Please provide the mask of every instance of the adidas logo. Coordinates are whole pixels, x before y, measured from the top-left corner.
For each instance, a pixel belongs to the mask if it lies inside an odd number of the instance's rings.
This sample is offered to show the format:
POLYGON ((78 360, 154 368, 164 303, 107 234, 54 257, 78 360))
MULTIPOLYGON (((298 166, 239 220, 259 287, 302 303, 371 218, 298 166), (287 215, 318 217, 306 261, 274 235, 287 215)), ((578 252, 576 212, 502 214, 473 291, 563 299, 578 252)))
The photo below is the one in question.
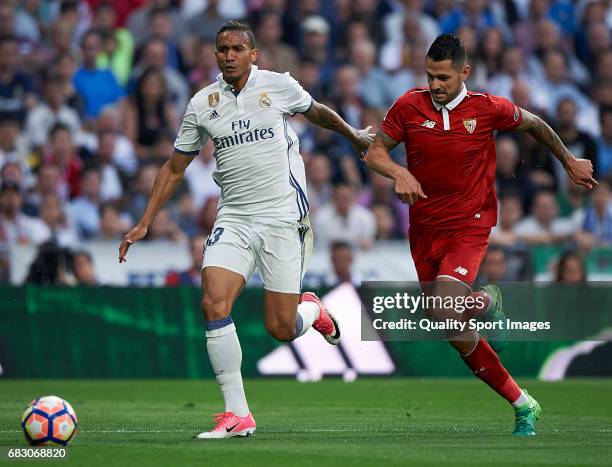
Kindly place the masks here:
POLYGON ((421 126, 429 128, 434 128, 436 122, 429 120, 427 120, 421 124, 421 126))
POLYGON ((209 120, 211 120, 219 118, 221 116, 216 112, 218 111, 214 110, 213 111, 210 115, 209 120))
POLYGON ((466 268, 459 266, 453 271, 465 276, 467 274, 468 270, 466 268))

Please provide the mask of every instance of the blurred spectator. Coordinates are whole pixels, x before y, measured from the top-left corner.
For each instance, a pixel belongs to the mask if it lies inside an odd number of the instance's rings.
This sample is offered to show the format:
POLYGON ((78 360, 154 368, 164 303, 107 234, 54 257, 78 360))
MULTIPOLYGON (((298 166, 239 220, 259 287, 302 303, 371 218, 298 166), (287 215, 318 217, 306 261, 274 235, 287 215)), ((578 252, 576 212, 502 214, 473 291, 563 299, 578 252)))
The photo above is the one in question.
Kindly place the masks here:
MULTIPOLYGON (((212 42, 198 41, 194 45, 194 63, 188 75, 188 79, 191 90, 193 94, 214 81, 219 72, 214 52, 214 45, 212 42)), ((304 85, 302 81, 299 82, 304 85)))
POLYGON ((520 193, 522 200, 524 210, 528 210, 531 204, 531 200, 534 190, 532 183, 519 165, 519 156, 518 147, 514 139, 508 136, 502 136, 497 139, 496 144, 496 150, 497 158, 495 183, 498 195, 502 197, 507 193, 520 193))
POLYGON ((164 240, 178 243, 186 241, 187 237, 180 229, 178 225, 172 217, 169 209, 163 208, 158 213, 151 225, 148 232, 148 240, 164 240))
POLYGON ((332 267, 332 271, 324 278, 324 285, 328 287, 333 287, 345 283, 349 283, 356 287, 361 286, 361 279, 353 272, 352 268, 354 260, 353 248, 350 243, 343 241, 335 241, 330 246, 330 258, 332 267))
POLYGON ((594 188, 590 195, 591 202, 589 207, 585 211, 582 229, 576 234, 576 239, 581 248, 588 250, 597 247, 612 246, 612 194, 610 186, 607 181, 600 181, 599 185, 594 188))
POLYGON ((131 95, 135 94, 139 80, 143 73, 148 69, 155 69, 163 73, 168 93, 175 107, 177 113, 182 114, 186 108, 190 96, 189 87, 185 78, 182 74, 168 65, 168 51, 166 43, 162 40, 153 38, 146 43, 142 52, 142 56, 137 65, 133 68, 128 87, 128 93, 131 95))
POLYGON ((131 34, 128 29, 121 27, 117 27, 117 13, 114 6, 110 3, 102 2, 95 5, 91 26, 100 33, 102 41, 102 49, 97 58, 97 64, 100 69, 110 69, 119 83, 125 85, 130 75, 133 58, 134 48, 134 42, 131 34))
POLYGON ((126 134, 133 144, 140 159, 150 158, 150 150, 157 141, 159 133, 169 130, 174 132, 178 131, 178 120, 175 109, 170 100, 163 74, 159 70, 151 68, 144 71, 138 81, 135 94, 128 100, 126 108, 126 134))
POLYGON ((69 226, 60 198, 57 195, 49 194, 43 198, 40 209, 40 216, 46 227, 42 240, 56 243, 58 246, 69 248, 74 247, 78 244, 79 240, 78 236, 75 230, 69 226))
POLYGON ((563 52, 559 50, 550 50, 543 56, 544 73, 544 77, 536 81, 536 88, 534 92, 543 97, 548 104, 546 110, 549 116, 554 116, 558 108, 559 102, 566 98, 570 98, 575 102, 577 109, 578 120, 580 128, 586 131, 593 131, 593 129, 598 127, 598 122, 593 120, 593 106, 583 93, 568 78, 567 59, 563 52))
POLYGON ((474 27, 479 36, 486 30, 484 29, 495 26, 495 20, 487 6, 488 3, 483 0, 466 0, 461 7, 457 7, 443 17, 439 19, 441 33, 454 33, 460 26, 467 25, 474 27))
MULTIPOLYGON (((563 98, 558 104, 557 109, 558 127, 556 131, 560 138, 571 153, 576 157, 588 159, 593 163, 594 173, 599 173, 597 166, 598 160, 597 151, 597 147, 592 137, 588 134, 578 129, 576 123, 577 111, 575 102, 570 98, 563 98)), ((569 183, 574 183, 569 181, 567 175, 560 162, 555 159, 555 166, 557 174, 557 179, 560 180, 560 188, 565 189, 569 183)))
POLYGON ((36 256, 29 269, 25 282, 49 286, 59 286, 72 284, 74 281, 70 273, 70 269, 72 261, 72 254, 69 249, 61 247, 55 242, 49 241, 40 245, 36 256))
POLYGON ((58 196, 63 203, 68 197, 68 193, 67 186, 62 186, 60 182, 61 177, 59 169, 57 165, 49 163, 44 163, 38 170, 37 177, 37 181, 33 189, 28 193, 26 201, 24 205, 24 210, 28 215, 37 216, 40 214, 40 208, 43 199, 47 196, 58 196))
MULTIPOLYGON (((33 107, 36 103, 36 97, 33 87, 31 77, 18 70, 18 63, 19 55, 17 39, 13 36, 0 36, 0 114, 12 114, 18 121, 23 122, 27 111, 33 107)), ((0 8, 7 9, 6 4, 0 8)))
POLYGON ((371 41, 363 40, 353 44, 350 49, 350 58, 351 62, 359 72, 358 90, 360 98, 367 106, 376 107, 387 107, 391 105, 393 100, 388 90, 388 84, 386 74, 376 66, 376 50, 375 46, 371 41))
POLYGON ((207 5, 205 9, 190 18, 188 24, 189 32, 199 39, 203 39, 209 41, 215 42, 217 32, 224 23, 227 20, 221 16, 218 8, 219 0, 207 0, 207 5))
POLYGON ((85 114, 85 103, 83 98, 77 91, 73 78, 77 69, 77 63, 73 55, 68 53, 65 53, 58 56, 53 65, 53 71, 59 78, 61 80, 63 93, 65 104, 75 110, 82 118, 85 114))
POLYGON ((76 285, 92 286, 99 285, 96 278, 92 255, 86 251, 82 250, 74 253, 72 262, 74 277, 76 280, 76 285))
POLYGON ((5 181, 0 187, 0 244, 25 244, 32 243, 37 244, 43 242, 46 232, 46 228, 43 222, 39 219, 27 216, 22 212, 23 198, 20 187, 17 183, 10 181, 5 181))
POLYGON ((303 37, 302 58, 316 63, 320 70, 320 79, 324 88, 329 85, 335 68, 333 58, 329 52, 329 40, 330 28, 328 23, 322 16, 314 15, 306 18, 302 23, 303 37))
POLYGON ((483 282, 499 282, 506 279, 507 263, 507 256, 505 250, 498 246, 492 246, 487 249, 479 270, 479 280, 483 282))
POLYGON ((166 46, 167 54, 167 60, 168 66, 176 70, 180 70, 183 62, 179 46, 179 41, 172 29, 173 25, 172 13, 170 8, 158 7, 150 11, 150 22, 151 38, 163 41, 166 46))
POLYGON ((78 113, 66 104, 63 88, 63 80, 57 75, 51 75, 44 81, 44 100, 41 100, 28 114, 26 120, 24 134, 31 148, 42 148, 47 140, 50 130, 55 124, 60 123, 67 127, 70 131, 73 139, 77 137, 81 127, 81 123, 78 113))
POLYGON ((200 235, 190 238, 188 243, 191 260, 191 265, 189 269, 182 271, 172 271, 167 274, 165 280, 165 286, 169 287, 176 286, 188 286, 199 287, 201 284, 201 276, 202 268, 203 252, 205 237, 200 235))
POLYGON ((523 204, 520 194, 506 193, 500 200, 500 206, 498 224, 492 229, 490 239, 490 244, 505 247, 512 247, 516 245, 518 238, 515 229, 523 214, 523 204))
POLYGON ((131 201, 128 207, 128 213, 132 219, 139 219, 144 211, 148 202, 148 198, 160 168, 161 167, 154 163, 148 163, 141 166, 138 171, 135 182, 133 185, 133 192, 131 197, 131 201))
POLYGON ((355 191, 351 185, 344 183, 338 183, 334 190, 333 201, 320 208, 313 218, 313 227, 316 234, 315 238, 319 247, 325 247, 335 240, 342 240, 362 249, 367 249, 371 247, 376 234, 376 225, 373 213, 355 202, 355 191))
POLYGON ((61 190, 69 193, 70 198, 77 196, 80 190, 79 183, 79 178, 83 169, 83 162, 77 153, 70 132, 69 128, 60 123, 54 125, 49 133, 50 145, 50 151, 45 158, 46 162, 57 165, 60 171, 61 181, 62 186, 61 190))
POLYGON ((405 0, 399 3, 399 8, 394 12, 387 15, 384 19, 384 27, 387 40, 393 42, 403 42, 404 38, 403 32, 406 18, 410 16, 416 16, 418 23, 419 24, 424 38, 427 43, 431 43, 439 35, 440 31, 438 23, 425 10, 425 2, 422 0, 405 0))
POLYGON ((99 166, 101 175, 101 187, 100 196, 102 201, 116 200, 122 197, 123 191, 118 171, 113 164, 113 158, 115 151, 117 136, 113 131, 104 131, 99 134, 98 141, 99 141, 97 154, 95 156, 97 165, 99 166))
POLYGON ((123 97, 123 91, 112 72, 108 70, 98 68, 97 61, 97 57, 102 51, 102 38, 99 32, 90 29, 81 39, 81 47, 83 63, 81 67, 76 72, 73 79, 76 90, 84 100, 85 108, 85 116, 88 118, 96 118, 104 106, 117 102, 123 97))
POLYGON ((369 182, 366 188, 360 194, 358 200, 359 204, 374 211, 378 226, 377 231, 377 238, 392 239, 406 239, 408 231, 408 205, 402 203, 396 195, 394 189, 395 185, 394 181, 374 171, 369 171, 369 182))
POLYGON ((597 140, 597 148, 598 162, 597 160, 598 170, 595 176, 602 177, 609 176, 612 172, 612 107, 603 107, 600 111, 601 135, 597 140))
POLYGON ((554 244, 567 240, 572 237, 576 230, 576 226, 568 219, 563 219, 558 216, 559 209, 558 204, 553 192, 543 190, 538 192, 534 197, 531 214, 516 225, 514 231, 518 238, 530 244, 536 245, 543 244, 554 244))
POLYGON ((23 169, 28 170, 29 167, 26 160, 27 150, 25 139, 21 137, 20 132, 21 130, 19 117, 12 113, 0 113, 0 169, 5 164, 11 162, 19 164, 23 169))
POLYGON ((214 145, 209 141, 203 147, 198 156, 194 159, 185 172, 185 178, 190 192, 193 198, 194 205, 197 210, 201 209, 209 197, 218 197, 220 193, 220 189, 213 179, 213 174, 216 169, 216 162, 214 156, 214 145))
POLYGON ((124 233, 128 231, 130 226, 131 221, 128 221, 119 211, 116 205, 111 202, 101 204, 100 211, 100 230, 96 240, 110 240, 115 241, 121 239, 124 233))
POLYGON ((96 236, 100 230, 101 178, 100 171, 93 166, 84 170, 80 178, 80 195, 71 202, 69 208, 69 217, 74 224, 81 238, 86 240, 96 236))
POLYGON ((151 33, 150 26, 152 13, 157 9, 167 9, 169 18, 171 24, 172 40, 178 41, 184 32, 179 15, 175 8, 171 7, 172 0, 150 0, 140 8, 131 13, 128 19, 127 26, 131 33, 137 47, 140 46, 151 38, 151 33))
POLYGON ((360 97, 358 89, 359 81, 359 77, 357 69, 351 65, 345 65, 337 69, 334 80, 334 90, 337 104, 337 108, 339 113, 347 123, 356 128, 360 128, 361 122, 361 115, 363 108, 363 103, 360 97))
POLYGON ((556 266, 555 277, 555 282, 584 283, 587 281, 587 273, 584 258, 578 253, 574 251, 568 251, 561 256, 556 266))
POLYGON ((333 187, 331 183, 332 174, 330 161, 323 153, 316 153, 311 155, 306 166, 307 182, 307 190, 311 214, 314 215, 320 207, 328 203, 331 199, 333 191, 333 187))
POLYGON ((271 63, 270 70, 278 72, 288 72, 295 77, 297 72, 297 66, 298 62, 297 55, 294 49, 285 44, 281 41, 282 33, 282 16, 278 13, 272 12, 262 13, 255 31, 257 42, 257 47, 261 50, 270 55, 271 63))

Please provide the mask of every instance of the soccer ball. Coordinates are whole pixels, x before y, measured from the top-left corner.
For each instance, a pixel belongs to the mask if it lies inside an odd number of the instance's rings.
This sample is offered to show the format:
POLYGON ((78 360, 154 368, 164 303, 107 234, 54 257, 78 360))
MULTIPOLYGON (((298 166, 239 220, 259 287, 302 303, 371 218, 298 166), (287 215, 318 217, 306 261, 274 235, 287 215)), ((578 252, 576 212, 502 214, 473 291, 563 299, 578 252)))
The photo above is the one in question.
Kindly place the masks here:
POLYGON ((64 446, 75 436, 77 429, 77 419, 76 414, 71 405, 66 401, 56 396, 45 396, 34 400, 29 403, 24 412, 21 419, 21 425, 26 439, 30 445, 60 445, 64 446))

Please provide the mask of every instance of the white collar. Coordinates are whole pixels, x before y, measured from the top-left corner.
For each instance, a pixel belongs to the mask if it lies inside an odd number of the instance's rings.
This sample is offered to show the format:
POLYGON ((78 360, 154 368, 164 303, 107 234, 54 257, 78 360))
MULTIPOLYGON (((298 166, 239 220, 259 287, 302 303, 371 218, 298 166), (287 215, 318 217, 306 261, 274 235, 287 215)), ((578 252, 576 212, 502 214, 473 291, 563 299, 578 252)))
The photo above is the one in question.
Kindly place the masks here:
MULTIPOLYGON (((219 83, 223 90, 230 90, 230 92, 233 88, 233 85, 227 83, 223 78, 223 77, 222 73, 218 73, 217 79, 219 83)), ((258 66, 254 65, 251 65, 251 69, 246 83, 245 86, 253 79, 254 79, 256 75, 258 70, 258 66)))
POLYGON ((440 104, 435 101, 431 95, 432 102, 437 111, 439 111, 443 108, 445 108, 449 111, 453 110, 456 107, 460 104, 467 94, 467 89, 464 83, 461 90, 457 96, 450 102, 446 104, 440 104))

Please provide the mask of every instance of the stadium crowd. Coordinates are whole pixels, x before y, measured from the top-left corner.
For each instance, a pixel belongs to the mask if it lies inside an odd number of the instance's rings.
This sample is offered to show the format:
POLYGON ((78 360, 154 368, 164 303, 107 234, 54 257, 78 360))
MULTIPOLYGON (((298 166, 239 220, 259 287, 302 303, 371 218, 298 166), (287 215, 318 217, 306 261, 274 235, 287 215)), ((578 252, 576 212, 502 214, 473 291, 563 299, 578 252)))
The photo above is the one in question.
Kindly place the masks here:
MULTIPOLYGON (((610 0, 460 0, 113 0, 1 0, 0 5, 0 283, 9 279, 7 248, 13 244, 33 244, 47 250, 76 249, 87 240, 119 240, 142 213, 159 167, 171 154, 180 119, 192 94, 215 80, 218 72, 213 51, 216 31, 228 18, 246 20, 254 29, 260 51, 259 68, 291 73, 314 98, 333 108, 354 127, 379 126, 387 108, 408 89, 427 85, 424 69, 426 48, 439 33, 455 32, 464 42, 472 69, 467 89, 493 92, 545 118, 577 157, 590 158, 601 185, 590 193, 569 183, 561 166, 526 134, 497 134, 499 221, 491 236, 493 259, 500 250, 508 261, 507 278, 525 278, 530 245, 559 245, 583 252, 612 245, 612 15, 610 0)), ((356 249, 369 249, 375 241, 406 238, 409 224, 408 207, 394 197, 392 181, 366 170, 348 141, 297 116, 290 121, 300 138, 317 249, 340 243, 356 249)), ((147 238, 181 242, 209 234, 214 222, 219 191, 211 176, 216 163, 210 142, 187 170, 185 184, 153 223, 147 238)), ((406 158, 399 146, 392 155, 399 161, 406 158)))

